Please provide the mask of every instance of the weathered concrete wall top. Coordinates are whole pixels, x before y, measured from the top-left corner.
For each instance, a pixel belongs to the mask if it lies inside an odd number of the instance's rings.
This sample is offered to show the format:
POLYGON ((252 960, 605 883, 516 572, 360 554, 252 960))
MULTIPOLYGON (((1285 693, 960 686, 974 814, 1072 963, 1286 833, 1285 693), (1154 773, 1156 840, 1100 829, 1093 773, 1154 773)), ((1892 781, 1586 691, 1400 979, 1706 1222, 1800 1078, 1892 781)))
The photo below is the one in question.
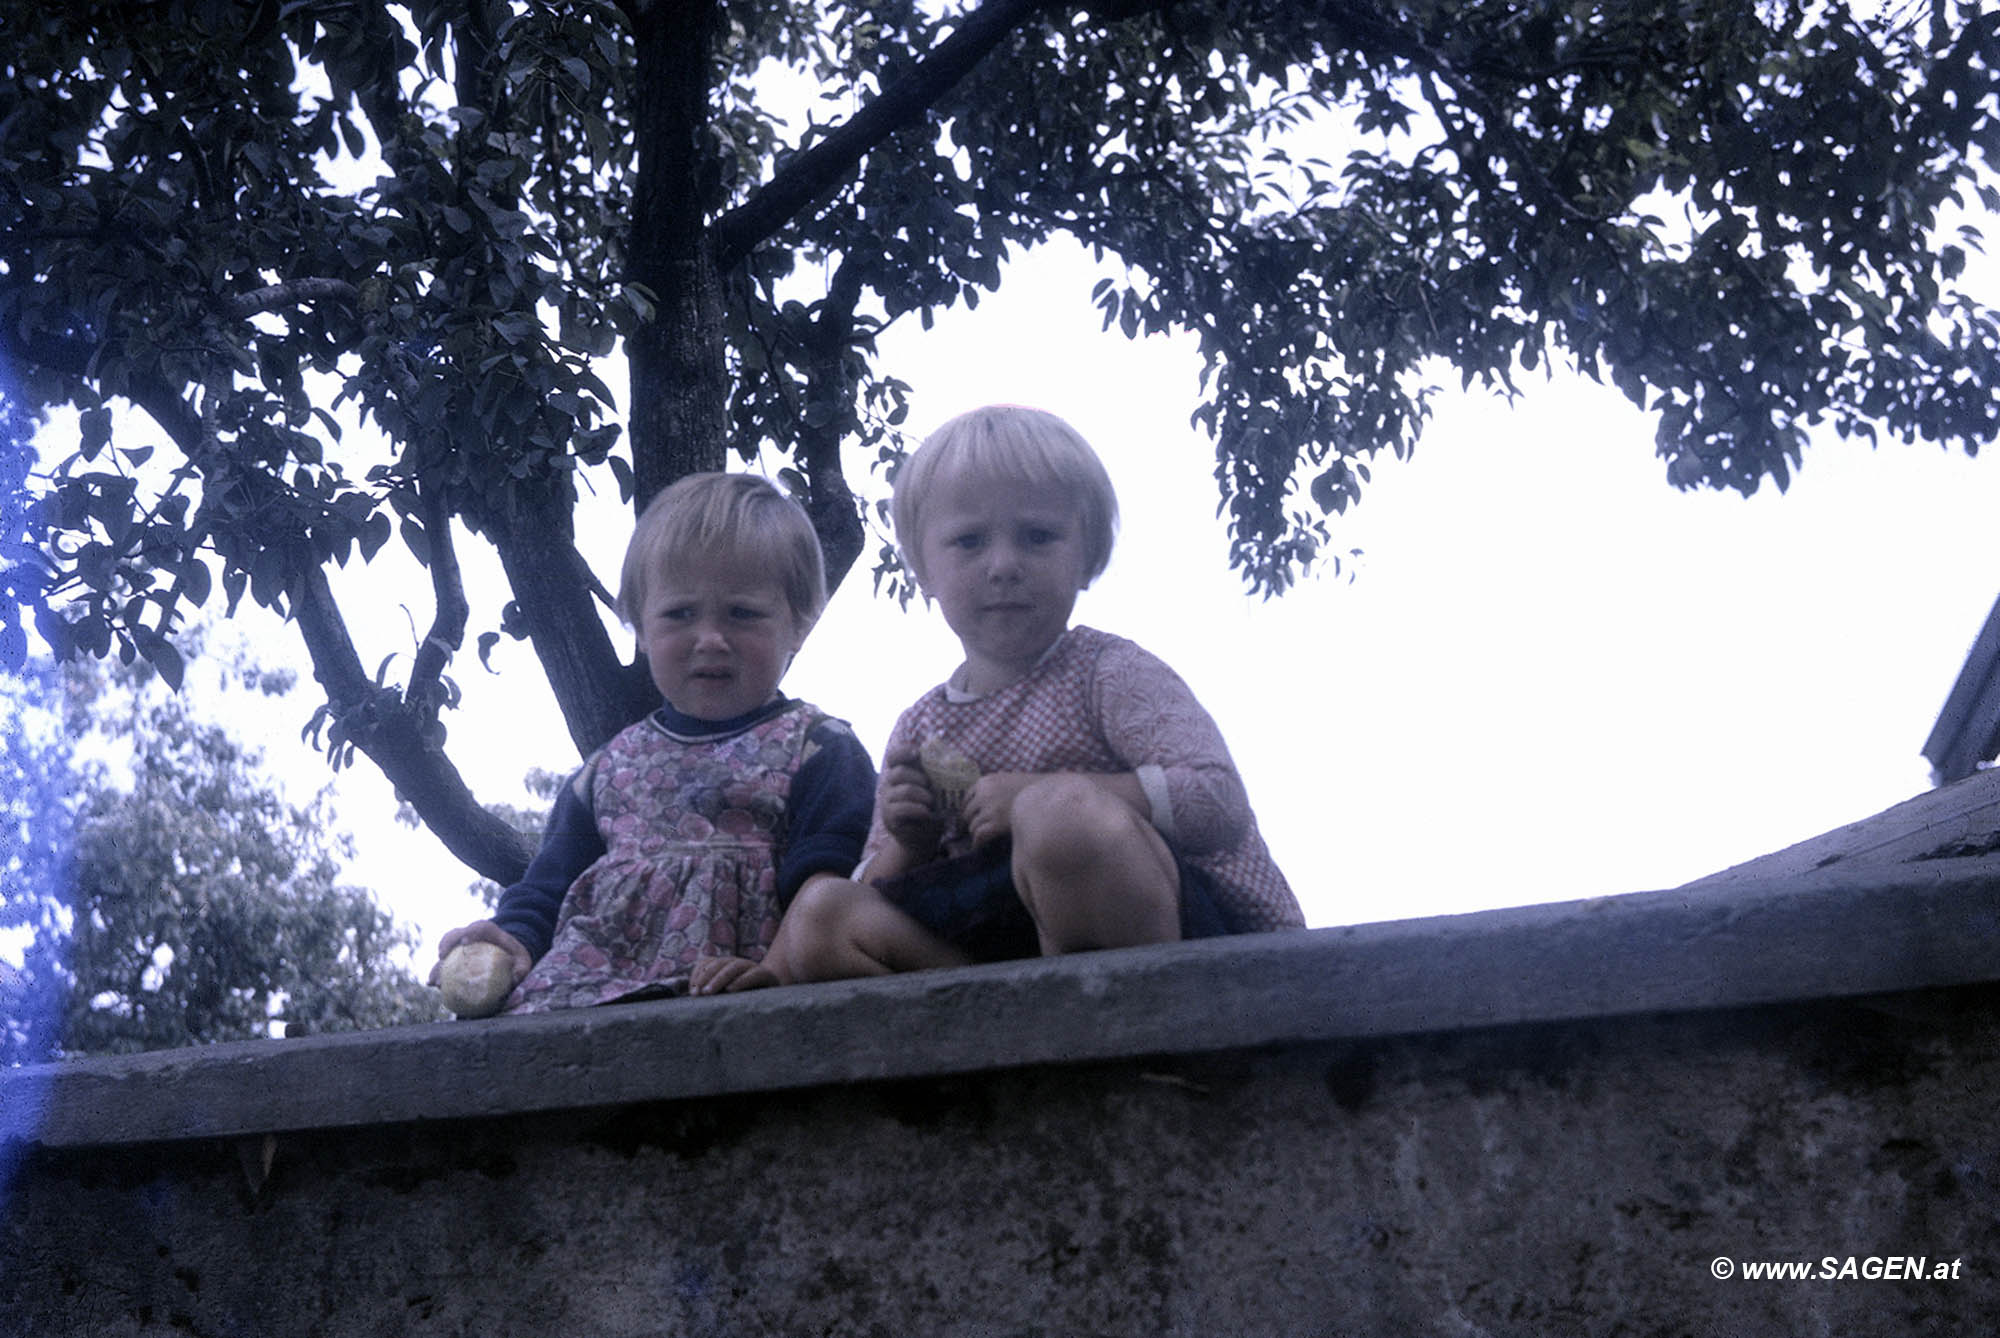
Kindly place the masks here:
POLYGON ((1203 942, 711 998, 293 1040, 222 1045, 0 1072, 0 1140, 96 1145, 517 1113, 1015 1067, 1577 1018, 1817 999, 2000 980, 2000 878, 1990 860, 1953 860, 1526 907, 1457 916, 1203 942))
POLYGON ((1152 1334, 1959 1334, 1986 1331, 2000 1293, 2000 884, 1989 864, 1936 860, 1887 876, 1850 873, 629 1008, 95 1062, 0 1076, 0 1118, 15 1172, 0 1211, 0 1333, 13 1334, 1152 1334), (1769 1262, 1805 1267, 1806 1278, 1746 1279, 1742 1270, 1769 1262))

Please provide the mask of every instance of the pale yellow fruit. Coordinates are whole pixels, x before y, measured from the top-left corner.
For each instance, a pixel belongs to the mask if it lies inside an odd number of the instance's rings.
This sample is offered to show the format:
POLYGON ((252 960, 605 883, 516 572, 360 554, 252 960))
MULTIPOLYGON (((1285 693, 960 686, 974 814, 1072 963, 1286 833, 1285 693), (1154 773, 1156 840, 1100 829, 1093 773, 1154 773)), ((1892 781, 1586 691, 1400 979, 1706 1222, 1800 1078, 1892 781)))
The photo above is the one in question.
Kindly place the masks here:
POLYGON ((940 736, 931 736, 920 745, 919 754, 922 767, 941 808, 948 812, 962 807, 966 793, 978 780, 981 774, 975 762, 940 736))
POLYGON ((447 1007, 460 1018, 489 1016, 496 1013, 515 984, 513 966, 506 950, 494 944, 476 941, 459 945, 445 958, 440 971, 440 989, 447 1007))

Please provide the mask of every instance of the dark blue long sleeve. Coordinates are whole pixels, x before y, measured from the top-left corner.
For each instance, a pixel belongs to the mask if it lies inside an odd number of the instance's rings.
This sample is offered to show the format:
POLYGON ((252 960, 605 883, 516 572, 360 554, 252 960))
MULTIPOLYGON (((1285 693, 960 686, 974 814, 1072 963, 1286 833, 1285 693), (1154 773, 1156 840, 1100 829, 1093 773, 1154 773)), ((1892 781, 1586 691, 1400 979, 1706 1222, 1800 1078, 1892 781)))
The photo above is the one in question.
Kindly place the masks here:
POLYGON ((492 920, 520 940, 534 958, 539 959, 550 947, 560 906, 572 883, 594 862, 603 856, 606 849, 590 808, 579 795, 575 776, 561 788, 537 852, 522 879, 504 891, 492 920))
POLYGON ((787 802, 786 833, 777 868, 777 895, 785 907, 807 879, 821 872, 848 877, 858 864, 871 819, 877 773, 868 753, 844 722, 830 718, 815 726, 809 737, 808 754, 793 777, 787 802))

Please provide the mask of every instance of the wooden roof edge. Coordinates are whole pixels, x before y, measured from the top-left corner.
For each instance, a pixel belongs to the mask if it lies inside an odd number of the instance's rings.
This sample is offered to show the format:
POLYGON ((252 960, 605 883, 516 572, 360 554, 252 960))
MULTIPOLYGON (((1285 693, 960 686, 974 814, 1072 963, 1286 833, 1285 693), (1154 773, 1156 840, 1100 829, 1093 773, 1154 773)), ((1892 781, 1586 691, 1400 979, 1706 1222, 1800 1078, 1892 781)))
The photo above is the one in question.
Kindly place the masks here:
POLYGON ((1980 763, 2000 755, 2000 598, 1994 606, 1978 634, 1921 751, 1933 765, 1933 779, 1940 785, 1957 781, 1976 772, 1980 763))

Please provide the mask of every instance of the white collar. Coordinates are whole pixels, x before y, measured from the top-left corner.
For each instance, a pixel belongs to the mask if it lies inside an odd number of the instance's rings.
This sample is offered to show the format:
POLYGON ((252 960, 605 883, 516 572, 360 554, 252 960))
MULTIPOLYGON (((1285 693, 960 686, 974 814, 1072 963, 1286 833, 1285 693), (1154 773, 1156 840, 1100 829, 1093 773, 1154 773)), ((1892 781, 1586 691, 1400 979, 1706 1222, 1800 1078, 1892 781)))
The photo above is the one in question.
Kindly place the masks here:
POLYGON ((944 685, 947 703, 964 704, 979 701, 1013 686, 1033 676, 1049 660, 1068 637, 1071 629, 1065 628, 1028 670, 1018 678, 988 693, 978 694, 969 692, 957 685, 966 668, 966 664, 962 662, 947 679, 944 685))

